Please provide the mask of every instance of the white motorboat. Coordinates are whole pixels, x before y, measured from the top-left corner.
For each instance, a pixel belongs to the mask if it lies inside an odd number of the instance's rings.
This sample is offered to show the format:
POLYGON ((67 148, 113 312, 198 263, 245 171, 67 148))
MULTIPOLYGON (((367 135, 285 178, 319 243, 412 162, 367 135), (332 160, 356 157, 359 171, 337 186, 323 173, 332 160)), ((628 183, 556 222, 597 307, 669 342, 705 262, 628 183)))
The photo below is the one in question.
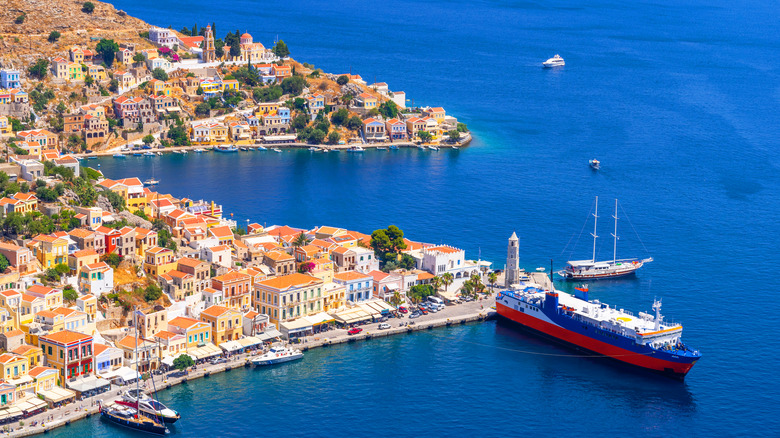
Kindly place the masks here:
POLYGON ((278 148, 274 148, 272 149, 274 152, 281 153, 282 151, 282 150, 278 148))
POLYGON ((358 145, 348 148, 348 152, 363 152, 365 149, 358 145))
POLYGON ((555 56, 543 62, 543 67, 546 68, 550 68, 564 66, 565 64, 564 60, 560 55, 556 54, 555 56))
POLYGON ((431 150, 439 151, 439 147, 434 145, 430 145, 427 147, 431 150))
POLYGON ((194 148, 194 152, 195 152, 199 154, 204 152, 204 150, 199 148, 195 149, 194 148))
POLYGON ((594 159, 590 160, 589 161, 589 165, 592 169, 597 170, 601 169, 600 168, 600 163, 598 160, 594 159))
POLYGON ((143 156, 149 157, 153 157, 156 155, 152 152, 150 152, 148 151, 143 153, 143 156))
POLYGON ((113 155, 114 158, 126 158, 126 155, 121 153, 118 153, 113 155))
POLYGON ((256 149, 260 150, 265 151, 267 150, 267 148, 261 145, 256 149))
POLYGON ((139 389, 133 389, 123 392, 122 399, 115 403, 122 405, 138 409, 142 413, 153 418, 160 418, 166 423, 174 423, 181 418, 179 413, 169 408, 162 403, 154 399, 149 395, 139 389))
POLYGON ((301 359, 303 358, 303 353, 299 350, 286 347, 277 346, 272 348, 266 353, 253 359, 252 360, 253 365, 260 366, 264 366, 277 364, 291 361, 301 359))
POLYGON ((309 151, 314 152, 318 151, 318 149, 319 148, 315 147, 311 146, 313 147, 308 148, 309 151))
POLYGON ((155 178, 151 178, 149 179, 148 179, 142 183, 146 186, 153 186, 159 184, 159 180, 153 179, 155 178))

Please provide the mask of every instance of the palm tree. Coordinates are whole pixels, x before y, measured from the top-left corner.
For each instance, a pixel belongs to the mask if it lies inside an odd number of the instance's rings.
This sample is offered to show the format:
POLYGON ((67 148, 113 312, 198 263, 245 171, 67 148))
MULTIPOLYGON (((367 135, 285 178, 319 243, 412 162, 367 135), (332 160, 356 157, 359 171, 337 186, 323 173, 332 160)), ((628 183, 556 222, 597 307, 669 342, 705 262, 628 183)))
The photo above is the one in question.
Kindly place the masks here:
POLYGON ((442 278, 438 276, 434 276, 430 281, 430 285, 434 288, 434 293, 438 292, 438 291, 442 284, 442 278))
POLYGON ((292 245, 295 248, 301 247, 309 244, 312 241, 302 232, 293 240, 292 245))
POLYGON ((395 307, 398 307, 401 303, 401 296, 399 292, 395 291, 392 296, 390 300, 391 304, 395 307))
POLYGON ((471 280, 466 280, 468 281, 465 281, 461 289, 461 295, 464 296, 475 296, 475 289, 474 285, 471 280))
POLYGON ((475 295, 481 292, 484 291, 484 284, 482 283, 482 279, 480 275, 478 274, 473 274, 470 278, 469 282, 471 282, 474 289, 475 297, 478 295, 475 295))
POLYGON ((498 274, 495 272, 490 272, 492 273, 488 274, 488 282, 490 283, 491 287, 491 292, 494 288, 494 286, 497 281, 498 277, 498 274))
POLYGON ((447 291, 448 286, 453 283, 454 278, 452 274, 448 272, 441 276, 441 282, 445 287, 445 291, 447 291))

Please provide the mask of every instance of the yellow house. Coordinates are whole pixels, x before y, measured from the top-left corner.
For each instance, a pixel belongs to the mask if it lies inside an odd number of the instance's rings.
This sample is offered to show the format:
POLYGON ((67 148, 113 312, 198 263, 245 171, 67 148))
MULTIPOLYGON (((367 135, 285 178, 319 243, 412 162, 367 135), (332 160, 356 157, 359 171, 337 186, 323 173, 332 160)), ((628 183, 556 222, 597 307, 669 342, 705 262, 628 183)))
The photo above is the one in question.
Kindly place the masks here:
POLYGON ((170 84, 168 82, 156 79, 151 79, 147 85, 147 89, 150 94, 158 95, 170 96, 173 90, 173 86, 170 84))
POLYGON ((36 394, 42 391, 48 391, 57 385, 59 374, 57 369, 45 366, 34 366, 29 372, 28 374, 33 380, 34 389, 36 394))
POLYGON ((211 342, 211 327, 209 323, 186 317, 178 317, 168 322, 168 331, 175 333, 180 334, 185 336, 185 341, 186 349, 193 349, 211 342))
POLYGON ((68 79, 73 80, 79 80, 83 81, 85 79, 85 75, 81 64, 76 62, 72 62, 67 64, 68 75, 68 79))
POLYGON ((66 264, 68 252, 67 249, 67 240, 49 235, 42 234, 35 237, 31 242, 27 244, 44 269, 51 268, 59 264, 66 264))
POLYGON ((255 284, 255 290, 253 296, 253 307, 257 311, 268 315, 270 322, 278 327, 278 323, 292 320, 302 316, 312 315, 323 311, 322 289, 323 283, 321 279, 310 275, 298 273, 293 273, 286 275, 278 276, 263 280, 255 284))
POLYGON ((0 356, 0 370, 4 380, 8 383, 16 386, 16 400, 22 397, 24 391, 33 387, 32 379, 26 377, 29 371, 29 364, 26 357, 10 353, 5 353, 0 356))
POLYGON ((370 110, 377 107, 378 103, 378 99, 370 94, 366 93, 361 93, 356 98, 357 102, 363 107, 370 110))
POLYGON ((441 107, 433 107, 435 108, 430 108, 421 112, 426 116, 435 119, 438 124, 443 123, 446 115, 445 110, 441 107))
POLYGON ((86 249, 84 250, 76 251, 68 256, 68 264, 71 274, 75 275, 79 275, 82 269, 88 265, 94 264, 99 261, 99 256, 97 252, 91 249, 86 249))
POLYGON ((5 116, 0 116, 0 134, 9 134, 13 131, 11 129, 11 125, 9 122, 7 117, 5 116))
POLYGON ((135 235, 136 253, 140 258, 145 258, 146 251, 150 248, 157 247, 158 237, 158 233, 155 231, 139 227, 135 227, 135 235))
POLYGON ((79 297, 76 301, 78 308, 83 312, 87 314, 88 320, 91 322, 96 320, 97 312, 97 299, 93 294, 88 294, 79 297))
POLYGON ((43 356, 42 349, 38 347, 30 345, 22 345, 11 351, 11 353, 27 358, 29 368, 33 368, 43 364, 43 356))
POLYGON ((239 90, 239 84, 238 80, 232 79, 223 79, 222 82, 223 86, 223 90, 221 91, 228 90, 239 90))
POLYGON ((43 298, 44 300, 44 309, 50 310, 62 306, 63 302, 63 295, 61 290, 37 284, 32 285, 26 290, 26 294, 43 298))
POLYGON ((211 327, 212 341, 218 345, 226 341, 238 339, 241 337, 243 331, 242 320, 242 313, 219 305, 214 305, 201 312, 200 317, 201 321, 208 323, 211 327))
POLYGON ((88 74, 93 80, 98 81, 107 80, 107 74, 104 67, 100 65, 93 65, 88 66, 88 74))
POLYGON ((72 47, 70 50, 70 58, 72 62, 80 64, 84 62, 84 54, 81 48, 77 47, 72 47))
MULTIPOLYGON (((18 200, 21 204, 16 206, 14 210, 15 212, 24 213, 36 211, 38 206, 38 199, 34 193, 27 193, 17 192, 11 198, 18 200)), ((36 142, 32 143, 38 146, 38 155, 40 155, 40 147, 36 142)), ((35 153, 31 150, 31 154, 35 153)))
POLYGON ((23 293, 20 308, 21 314, 19 320, 20 325, 24 326, 29 324, 33 321, 36 314, 45 310, 44 305, 44 299, 39 297, 23 293))
POLYGON ((162 275, 176 269, 177 265, 173 252, 169 248, 153 247, 145 251, 144 271, 150 276, 155 279, 160 275, 162 275))

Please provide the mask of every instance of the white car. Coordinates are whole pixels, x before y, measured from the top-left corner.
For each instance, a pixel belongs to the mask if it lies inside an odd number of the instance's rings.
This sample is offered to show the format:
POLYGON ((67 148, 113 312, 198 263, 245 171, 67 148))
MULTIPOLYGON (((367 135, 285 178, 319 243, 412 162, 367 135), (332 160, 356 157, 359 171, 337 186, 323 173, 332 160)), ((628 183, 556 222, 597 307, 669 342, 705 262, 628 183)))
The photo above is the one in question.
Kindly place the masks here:
POLYGON ((390 329, 391 327, 392 326, 388 323, 380 323, 378 327, 378 329, 382 330, 386 329, 390 329))

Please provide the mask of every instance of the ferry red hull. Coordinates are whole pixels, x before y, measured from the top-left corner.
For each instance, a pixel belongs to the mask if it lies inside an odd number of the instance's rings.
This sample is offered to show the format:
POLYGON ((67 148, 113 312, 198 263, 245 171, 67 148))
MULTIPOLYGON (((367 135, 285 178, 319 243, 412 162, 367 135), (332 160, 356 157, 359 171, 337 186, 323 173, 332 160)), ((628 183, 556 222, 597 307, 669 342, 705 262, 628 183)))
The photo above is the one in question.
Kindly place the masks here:
POLYGON ((612 345, 572 331, 513 309, 496 302, 497 312, 500 316, 547 336, 574 346, 582 348, 599 355, 605 356, 639 367, 673 376, 682 379, 688 373, 695 363, 679 363, 657 358, 649 355, 641 354, 612 345))

